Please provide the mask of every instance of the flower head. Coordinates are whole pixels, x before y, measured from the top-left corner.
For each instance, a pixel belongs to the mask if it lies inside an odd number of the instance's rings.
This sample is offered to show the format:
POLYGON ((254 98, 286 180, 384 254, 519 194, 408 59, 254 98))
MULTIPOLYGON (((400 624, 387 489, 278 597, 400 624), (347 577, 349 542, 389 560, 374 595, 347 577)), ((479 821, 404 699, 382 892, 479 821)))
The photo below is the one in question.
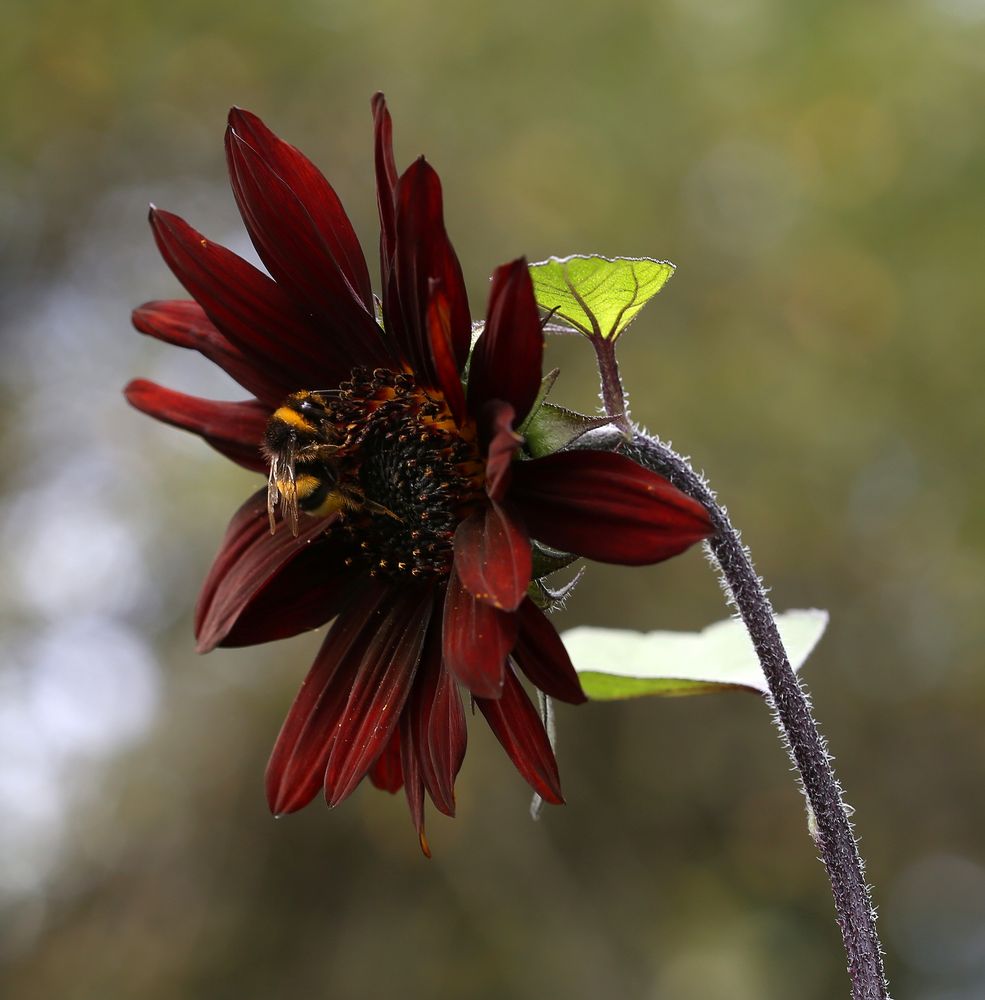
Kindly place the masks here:
POLYGON ((539 404, 544 335, 526 263, 520 258, 494 272, 483 330, 471 351, 472 323, 461 268, 445 230, 439 177, 422 157, 398 176, 393 157, 390 116, 381 94, 373 98, 382 291, 378 310, 365 259, 337 195, 314 165, 247 111, 231 111, 225 143, 232 185, 243 219, 268 275, 198 233, 177 216, 152 208, 150 221, 160 252, 195 301, 152 301, 133 312, 137 329, 174 344, 196 349, 229 373, 253 398, 238 403, 200 400, 139 379, 126 387, 127 398, 138 410, 198 434, 229 458, 269 479, 234 515, 198 601, 195 623, 200 650, 265 642, 332 623, 276 741, 267 772, 267 800, 276 814, 299 810, 323 789, 330 806, 344 800, 365 777, 390 792, 403 786, 424 850, 424 793, 443 814, 455 813, 454 783, 466 750, 466 721, 459 690, 471 696, 523 777, 547 802, 562 802, 556 762, 540 718, 518 677, 550 696, 576 704, 585 698, 557 632, 528 593, 533 575, 532 540, 565 552, 614 563, 649 564, 677 554, 712 532, 706 511, 660 477, 621 456, 603 451, 564 450, 532 459, 518 429, 539 404))

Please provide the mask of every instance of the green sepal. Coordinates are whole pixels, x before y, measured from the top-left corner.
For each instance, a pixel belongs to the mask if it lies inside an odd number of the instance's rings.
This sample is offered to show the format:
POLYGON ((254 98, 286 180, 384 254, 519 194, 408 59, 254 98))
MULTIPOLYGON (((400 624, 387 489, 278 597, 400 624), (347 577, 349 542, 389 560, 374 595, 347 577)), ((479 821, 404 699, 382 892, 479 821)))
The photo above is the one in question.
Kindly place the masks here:
POLYGON ((571 580, 559 587, 555 588, 548 586, 544 579, 533 579, 528 587, 527 594, 540 609, 548 612, 552 612, 562 607, 567 599, 584 575, 584 567, 580 567, 571 580))
POLYGON ((599 255, 573 255, 563 258, 554 257, 528 265, 538 305, 546 311, 563 319, 589 338, 616 339, 651 298, 659 292, 675 271, 675 264, 650 258, 606 257, 599 255))
POLYGON ((526 594, 539 609, 545 611, 549 611, 551 607, 552 602, 550 597, 541 581, 537 580, 532 580, 528 586, 526 594))
POLYGON ((525 419, 516 429, 517 433, 526 436, 527 429, 540 410, 553 387, 560 373, 560 368, 555 368, 543 376, 538 394, 525 419))
POLYGON ((607 416, 590 416, 550 403, 543 403, 531 419, 526 422, 522 431, 525 438, 527 451, 536 459, 570 446, 586 432, 611 424, 611 418, 607 416))
POLYGON ((532 543, 532 579, 539 579, 565 568, 575 561, 580 556, 553 549, 536 540, 532 543))

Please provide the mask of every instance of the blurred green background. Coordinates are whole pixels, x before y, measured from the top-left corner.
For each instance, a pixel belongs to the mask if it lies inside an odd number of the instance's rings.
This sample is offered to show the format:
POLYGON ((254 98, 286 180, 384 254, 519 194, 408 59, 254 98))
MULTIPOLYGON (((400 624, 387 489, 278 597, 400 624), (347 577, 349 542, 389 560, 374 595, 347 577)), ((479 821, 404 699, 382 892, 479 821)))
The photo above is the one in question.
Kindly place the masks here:
MULTIPOLYGON (((530 823, 527 790, 482 724, 473 725, 456 820, 429 819, 434 861, 422 860, 403 800, 362 788, 345 806, 271 821, 261 792, 264 760, 318 641, 315 637, 196 658, 188 616, 229 514, 257 484, 196 441, 127 410, 119 389, 136 374, 207 396, 242 395, 203 359, 144 339, 128 328, 132 306, 180 291, 154 250, 144 215, 151 199, 244 254, 249 250, 224 178, 222 132, 231 103, 253 109, 321 165, 344 199, 372 261, 377 247, 369 95, 388 92, 401 165, 425 150, 444 178, 448 223, 480 314, 491 269, 511 257, 588 252, 669 257, 680 270, 624 339, 621 356, 636 418, 693 456, 721 493, 781 607, 828 607, 833 624, 805 671, 868 857, 895 995, 926 1000, 971 1000, 985 995, 985 664, 983 471, 985 263, 985 1, 785 2, 778 0, 611 0, 607 3, 284 0, 277 4, 12 0, 0 39, 0 303, 3 321, 0 629, 0 991, 7 1000, 322 997, 636 997, 663 1000, 823 1000, 848 994, 829 894, 787 763, 762 702, 749 695, 560 709, 560 753, 568 805, 530 823)), ((717 582, 698 552, 652 570, 591 569, 560 623, 692 629, 725 616, 717 582)), ((557 399, 589 410, 598 402, 589 345, 565 337, 550 342, 548 361, 563 368, 557 399)))

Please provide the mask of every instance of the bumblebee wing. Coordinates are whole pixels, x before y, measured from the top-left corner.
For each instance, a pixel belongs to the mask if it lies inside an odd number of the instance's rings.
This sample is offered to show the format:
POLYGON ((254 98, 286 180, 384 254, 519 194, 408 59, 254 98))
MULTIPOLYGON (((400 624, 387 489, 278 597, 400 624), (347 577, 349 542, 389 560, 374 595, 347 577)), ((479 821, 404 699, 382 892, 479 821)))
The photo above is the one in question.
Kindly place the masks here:
POLYGON ((268 484, 267 504, 271 533, 276 529, 275 509, 280 504, 283 519, 287 522, 294 536, 298 536, 298 500, 295 468, 296 464, 294 450, 290 449, 287 454, 276 454, 272 456, 268 484))
POLYGON ((276 456, 271 459, 268 479, 267 502, 267 509, 270 528, 270 533, 274 534, 276 526, 275 510, 280 500, 280 494, 277 484, 278 467, 279 462, 276 456))

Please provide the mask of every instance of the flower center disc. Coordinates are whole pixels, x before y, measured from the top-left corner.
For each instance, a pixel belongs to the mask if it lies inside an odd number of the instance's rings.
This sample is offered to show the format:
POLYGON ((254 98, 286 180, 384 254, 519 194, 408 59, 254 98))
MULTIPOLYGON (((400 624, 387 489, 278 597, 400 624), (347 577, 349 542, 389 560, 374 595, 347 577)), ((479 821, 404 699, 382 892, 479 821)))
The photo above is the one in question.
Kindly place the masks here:
POLYGON ((441 394, 418 386, 411 375, 380 369, 370 372, 358 368, 325 407, 333 443, 338 443, 338 488, 348 500, 339 513, 339 525, 352 542, 351 562, 367 563, 371 574, 423 577, 445 576, 450 571, 453 553, 452 540, 458 524, 470 512, 481 493, 483 465, 475 443, 474 429, 469 425, 461 429, 454 420, 441 394))

